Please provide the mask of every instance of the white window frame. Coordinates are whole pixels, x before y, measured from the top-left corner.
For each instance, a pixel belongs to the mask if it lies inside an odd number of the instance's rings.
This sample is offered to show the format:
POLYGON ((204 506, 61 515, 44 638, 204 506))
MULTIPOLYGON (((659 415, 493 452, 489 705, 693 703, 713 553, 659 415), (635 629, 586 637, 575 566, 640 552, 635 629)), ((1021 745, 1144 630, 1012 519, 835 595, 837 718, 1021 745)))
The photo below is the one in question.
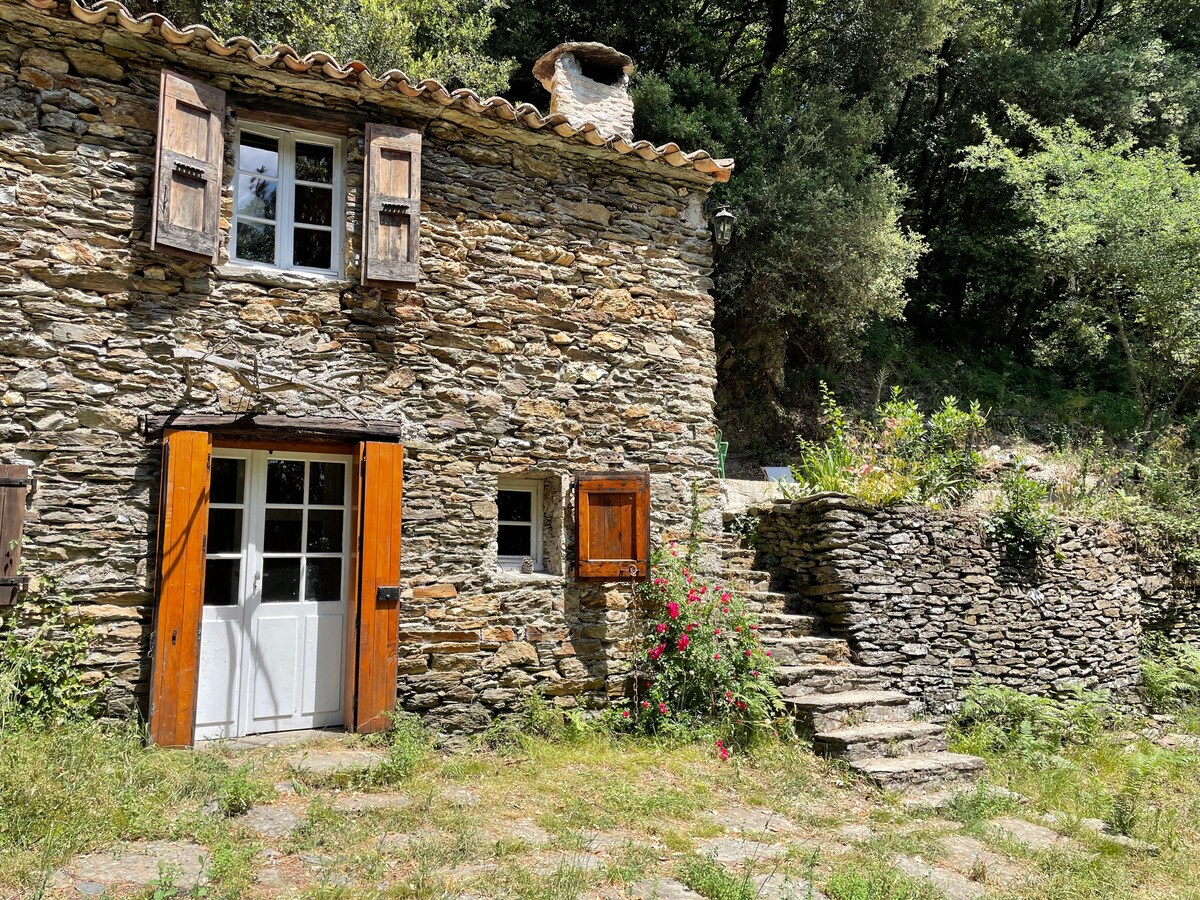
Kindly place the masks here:
MULTIPOLYGON (((233 186, 233 208, 229 244, 230 262, 243 267, 262 270, 303 272, 337 277, 343 274, 346 201, 345 188, 345 141, 338 137, 316 132, 281 128, 248 121, 239 124, 237 129, 233 186), (276 203, 274 264, 239 258, 237 250, 238 220, 238 189, 241 175, 255 175, 241 170, 241 139, 244 132, 275 139, 279 142, 279 168, 276 203), (296 181, 295 172, 297 142, 329 147, 334 150, 331 222, 331 268, 298 267, 294 262, 295 189, 297 184, 329 187, 315 182, 296 181)), ((264 224, 255 218, 241 217, 245 221, 264 224)), ((325 230, 324 226, 306 226, 314 230, 325 230)))
MULTIPOLYGON (((543 504, 543 481, 535 479, 499 479, 497 489, 497 500, 500 491, 522 492, 531 494, 530 508, 532 521, 529 523, 498 519, 497 526, 497 541, 500 525, 531 525, 531 551, 529 555, 534 561, 534 572, 543 572, 543 556, 542 535, 545 512, 543 504)), ((507 571, 519 571, 525 556, 498 555, 500 569, 507 571)))

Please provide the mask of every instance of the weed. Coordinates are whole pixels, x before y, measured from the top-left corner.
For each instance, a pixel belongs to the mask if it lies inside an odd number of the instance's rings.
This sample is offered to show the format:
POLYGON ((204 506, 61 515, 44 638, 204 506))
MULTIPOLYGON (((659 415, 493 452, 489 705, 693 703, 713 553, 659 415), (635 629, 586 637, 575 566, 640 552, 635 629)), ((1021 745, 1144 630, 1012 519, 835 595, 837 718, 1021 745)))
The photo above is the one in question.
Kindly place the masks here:
POLYGON ((986 531, 1010 556, 1018 560, 1033 560, 1058 542, 1059 528, 1053 515, 1046 506, 1047 487, 1021 473, 1013 473, 1006 476, 1001 483, 1001 498, 985 524, 986 531))
POLYGON ((711 900, 755 900, 755 886, 749 874, 736 875, 710 858, 693 854, 685 858, 679 866, 679 879, 702 896, 711 900))
POLYGON ((825 893, 833 900, 934 900, 942 895, 931 885, 914 879, 877 860, 844 861, 831 874, 825 886, 825 893))

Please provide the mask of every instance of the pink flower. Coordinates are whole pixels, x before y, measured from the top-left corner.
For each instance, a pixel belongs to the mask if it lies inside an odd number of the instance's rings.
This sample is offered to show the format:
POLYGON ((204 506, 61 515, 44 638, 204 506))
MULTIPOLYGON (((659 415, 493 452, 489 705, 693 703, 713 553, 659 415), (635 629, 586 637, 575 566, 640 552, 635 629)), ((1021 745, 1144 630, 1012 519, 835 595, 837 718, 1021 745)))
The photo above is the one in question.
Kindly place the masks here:
POLYGON ((713 655, 713 659, 714 661, 719 660, 719 653, 714 653, 713 655))
POLYGON ((651 704, 647 701, 643 700, 641 703, 641 707, 644 709, 649 709, 651 704))
POLYGON ((745 652, 745 656, 749 658, 752 654, 752 651, 748 649, 745 652))
POLYGON ((661 715, 668 715, 668 708, 666 704, 660 701, 658 705, 658 709, 661 715))
POLYGON ((703 585, 699 588, 699 592, 702 596, 707 590, 707 586, 703 585))
POLYGON ((718 758, 722 761, 726 761, 730 758, 730 753, 721 740, 717 740, 716 747, 718 758))
POLYGON ((629 718, 630 714, 628 710, 624 710, 622 714, 623 718, 629 718))
POLYGON ((676 644, 677 650, 682 651, 686 650, 690 642, 690 638, 685 634, 679 637, 676 644))
POLYGON ((727 604, 730 600, 732 595, 727 592, 720 595, 720 600, 723 604, 727 604))
POLYGON ((658 623, 656 626, 656 633, 660 634, 664 633, 667 629, 668 626, 664 623, 658 623))
POLYGON ((772 655, 772 651, 768 650, 764 652, 767 657, 771 657, 772 655))
POLYGON ((659 644, 649 651, 648 655, 651 660, 656 661, 662 656, 666 649, 666 644, 659 644))
POLYGON ((758 678, 759 673, 756 669, 751 672, 752 677, 758 678))
POLYGON ((757 631, 759 626, 756 624, 750 626, 751 630, 753 631, 757 631))
POLYGON ((677 619, 679 616, 680 608, 677 602, 671 601, 667 606, 667 610, 668 614, 671 619, 677 619))
POLYGON ((732 701, 733 699, 733 695, 731 692, 727 691, 725 695, 726 700, 728 701, 732 701))
POLYGON ((724 614, 728 614, 730 610, 729 609, 728 607, 724 607, 723 606, 722 611, 724 614))
POLYGON ((721 629, 717 628, 713 631, 714 636, 716 636, 720 634, 720 630, 721 629))
POLYGON ((738 625, 735 629, 736 632, 740 633, 743 631, 742 626, 738 625))

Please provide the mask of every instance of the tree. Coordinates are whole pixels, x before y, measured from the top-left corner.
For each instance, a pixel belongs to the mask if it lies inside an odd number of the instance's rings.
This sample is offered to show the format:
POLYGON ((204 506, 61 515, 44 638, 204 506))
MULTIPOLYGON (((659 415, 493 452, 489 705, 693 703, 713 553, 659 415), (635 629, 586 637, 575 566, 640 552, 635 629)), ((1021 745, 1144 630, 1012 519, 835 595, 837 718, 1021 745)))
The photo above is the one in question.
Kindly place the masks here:
POLYGON ((1108 142, 1072 120, 1054 128, 1040 125, 1032 117, 1013 107, 1008 117, 1033 138, 1034 148, 1022 154, 983 122, 984 142, 969 149, 964 165, 969 169, 997 171, 1012 190, 1013 201, 1031 215, 1032 223, 1024 232, 1047 280, 1043 289, 1051 298, 1045 317, 1051 328, 1040 349, 1046 361, 1083 351, 1099 356, 1112 341, 1117 343, 1142 414, 1144 429, 1167 424, 1200 380, 1200 175, 1189 168, 1176 141, 1161 147, 1141 147, 1128 135, 1108 142))
POLYGON ((501 0, 332 0, 320 6, 299 0, 141 0, 138 11, 157 11, 180 23, 204 22, 224 37, 243 34, 263 43, 282 42, 293 46, 301 53, 324 49, 344 63, 357 58, 379 75, 390 69, 400 69, 411 79, 437 78, 453 88, 467 86, 487 96, 505 91, 514 65, 510 59, 491 57, 484 48, 493 28, 493 13, 501 0))

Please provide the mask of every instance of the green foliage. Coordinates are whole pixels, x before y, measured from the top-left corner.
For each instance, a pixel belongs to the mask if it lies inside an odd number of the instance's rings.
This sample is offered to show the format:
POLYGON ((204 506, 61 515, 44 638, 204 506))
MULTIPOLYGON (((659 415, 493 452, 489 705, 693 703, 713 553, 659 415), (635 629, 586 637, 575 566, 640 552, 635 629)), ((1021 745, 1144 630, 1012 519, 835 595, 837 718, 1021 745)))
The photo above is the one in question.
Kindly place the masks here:
POLYGON ((1192 171, 1177 141, 1162 147, 1139 147, 1133 138, 1103 139, 1070 118, 1060 126, 1045 127, 1015 107, 1008 111, 1014 125, 1029 132, 1037 149, 1022 153, 984 124, 984 142, 968 150, 966 166, 998 172, 1033 221, 1023 234, 1038 254, 1047 277, 1060 280, 1059 300, 1044 313, 1052 328, 1040 348, 1048 361, 1084 354, 1102 356, 1113 341, 1127 362, 1128 373, 1147 429, 1157 416, 1169 422, 1183 397, 1200 378, 1200 175, 1192 171))
POLYGON ((832 873, 825 887, 825 893, 833 900, 932 900, 942 895, 932 886, 910 877, 892 867, 876 860, 865 864, 841 865, 832 873))
POLYGON ((915 402, 903 398, 899 388, 894 388, 890 398, 876 409, 876 421, 851 423, 827 386, 822 381, 822 419, 828 435, 823 443, 802 440, 798 460, 792 471, 803 492, 833 491, 857 496, 874 504, 921 503, 937 507, 958 505, 976 488, 979 457, 974 447, 986 422, 977 402, 962 410, 954 397, 944 397, 941 407, 927 417, 915 402))
POLYGON ((1007 753, 1022 757, 1046 756, 1069 744, 1089 744, 1103 729, 1117 722, 1118 715, 1107 694, 1079 689, 1064 697, 1052 698, 1025 693, 1007 687, 976 682, 969 687, 962 707, 956 719, 956 727, 965 734, 961 743, 977 752, 992 753, 1007 753))
POLYGON ((735 874, 708 857, 689 855, 682 862, 679 868, 681 881, 701 896, 710 900, 755 900, 756 894, 755 884, 749 874, 735 874))
POLYGON ((987 532, 1010 556, 1019 559, 1034 559, 1057 543, 1059 532, 1058 523, 1046 503, 1047 487, 1020 472, 1006 474, 1001 483, 1001 497, 984 525, 987 532))
POLYGON ((690 570, 674 545, 654 551, 651 581, 639 588, 639 598, 649 617, 636 683, 638 688, 628 710, 619 714, 628 726, 643 732, 687 737, 710 734, 718 739, 718 754, 725 756, 730 748, 745 748, 782 726, 784 707, 772 676, 777 666, 759 639, 757 621, 743 599, 717 585, 702 582, 690 570))
POLYGON ((243 33, 259 41, 276 41, 291 44, 300 52, 326 50, 343 63, 358 59, 379 75, 390 69, 401 69, 412 79, 438 78, 453 87, 470 87, 486 96, 504 91, 514 66, 512 59, 494 58, 484 49, 493 27, 493 17, 503 0, 337 0, 319 5, 290 0, 170 0, 159 3, 143 0, 134 6, 143 11, 155 5, 178 24, 205 23, 225 37, 243 33))
POLYGON ((1148 638, 1146 647, 1141 658, 1142 695, 1153 710, 1160 712, 1177 712, 1186 706, 1200 704, 1200 648, 1187 644, 1171 644, 1161 639, 1148 638))
POLYGON ((23 604, 0 621, 0 730, 84 719, 92 715, 95 707, 94 691, 84 680, 82 668, 92 633, 90 623, 73 613, 71 598, 52 581, 46 580, 42 589, 30 595, 23 604))

